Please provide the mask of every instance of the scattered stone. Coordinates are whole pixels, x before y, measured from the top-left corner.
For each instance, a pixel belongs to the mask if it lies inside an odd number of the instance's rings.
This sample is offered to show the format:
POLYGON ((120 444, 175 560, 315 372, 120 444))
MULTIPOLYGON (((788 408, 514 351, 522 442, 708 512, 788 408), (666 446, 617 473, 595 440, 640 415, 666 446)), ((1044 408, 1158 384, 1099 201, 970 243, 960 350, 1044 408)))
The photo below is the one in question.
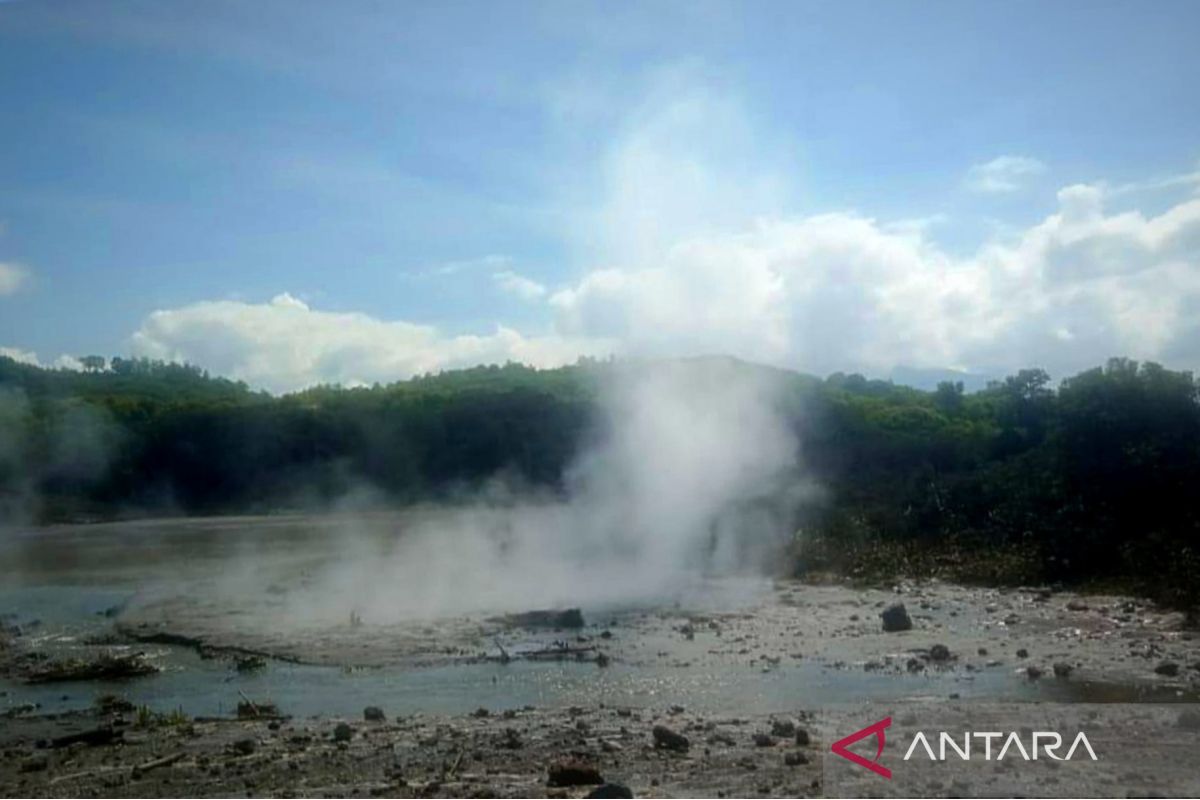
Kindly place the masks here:
POLYGON ((944 662, 950 660, 951 656, 951 652, 947 646, 939 643, 932 646, 929 651, 931 660, 938 662, 944 662))
POLYGON ((587 761, 575 758, 568 758, 553 763, 548 770, 548 785, 558 787, 581 786, 603 784, 604 780, 596 767, 587 761))
POLYGON ((988 651, 986 647, 979 647, 976 653, 980 656, 988 656, 988 651))
POLYGON ((363 715, 365 720, 369 722, 384 722, 386 718, 384 711, 379 707, 375 706, 369 706, 364 708, 363 715))
POLYGON ((353 736, 353 729, 349 724, 342 722, 335 727, 333 733, 333 740, 336 742, 347 742, 351 740, 353 736))
POLYGON ((1179 671, 1179 665, 1174 662, 1162 662, 1155 667, 1154 672, 1157 674, 1168 677, 1174 677, 1178 675, 1179 671))
POLYGON ((1019 658, 1028 658, 1029 654, 1028 650, 1024 648, 1021 648, 1016 651, 1016 656, 1019 658))
POLYGON ((687 751, 690 746, 690 742, 687 737, 674 731, 667 727, 662 725, 656 725, 652 730, 652 734, 655 747, 675 751, 687 751))
POLYGON ((1055 677, 1062 679, 1068 678, 1072 672, 1074 668, 1071 664, 1064 662, 1055 662, 1053 665, 1053 670, 1055 677))
POLYGON ((884 609, 880 615, 884 632, 897 632, 909 630, 913 627, 912 621, 903 603, 896 603, 884 609))

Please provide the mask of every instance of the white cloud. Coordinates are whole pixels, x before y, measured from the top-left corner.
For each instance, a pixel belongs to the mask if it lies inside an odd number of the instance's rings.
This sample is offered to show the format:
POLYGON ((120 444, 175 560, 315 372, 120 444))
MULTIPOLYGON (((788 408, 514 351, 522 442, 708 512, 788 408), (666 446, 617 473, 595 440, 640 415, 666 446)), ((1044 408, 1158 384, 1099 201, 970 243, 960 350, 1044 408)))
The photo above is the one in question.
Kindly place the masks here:
POLYGON ((989 193, 1003 193, 1015 191, 1023 187, 1028 180, 1044 172, 1046 167, 1044 163, 1036 159, 1024 156, 1002 155, 989 161, 973 165, 968 171, 966 179, 967 186, 974 191, 989 193))
POLYGON ((21 265, 13 263, 6 263, 0 262, 0 296, 11 295, 18 291, 28 281, 28 270, 21 265))
POLYGON ((562 333, 581 338, 604 336, 642 353, 727 352, 816 371, 859 369, 881 374, 898 365, 965 368, 992 373, 1037 364, 1064 373, 1095 365, 1114 355, 1163 360, 1178 367, 1200 367, 1200 199, 1182 202, 1153 218, 1136 212, 1106 213, 1104 192, 1095 186, 1071 186, 1060 191, 1058 211, 1010 241, 990 241, 969 257, 956 257, 937 245, 923 229, 894 228, 863 216, 843 212, 796 218, 767 219, 735 234, 691 239, 668 250, 653 265, 596 270, 551 297, 562 333))
MULTIPOLYGON (((933 240, 930 226, 886 223, 851 212, 764 218, 738 229, 682 239, 641 263, 591 270, 567 287, 546 296, 544 287, 528 288, 529 300, 543 298, 555 321, 552 331, 533 337, 501 325, 488 334, 449 336, 430 326, 313 309, 286 293, 266 303, 208 301, 150 314, 132 340, 137 355, 190 361, 278 392, 321 382, 352 384, 389 381, 443 369, 515 360, 543 367, 572 362, 580 355, 726 353, 819 373, 846 369, 886 375, 895 367, 954 368, 993 375, 1036 364, 1064 376, 1119 354, 1200 369, 1200 199, 1186 199, 1151 217, 1135 210, 1109 212, 1110 195, 1095 185, 1075 185, 1060 190, 1056 211, 1028 229, 986 242, 969 256, 952 253, 933 240)), ((519 274, 493 276, 521 293, 519 274)))
POLYGON ((510 270, 495 272, 492 277, 501 290, 527 301, 537 300, 543 297, 547 291, 546 287, 540 283, 510 270))
POLYGON ((557 336, 529 337, 501 325, 488 335, 445 336, 433 327, 400 321, 385 321, 364 314, 320 311, 285 293, 264 304, 228 300, 200 302, 180 308, 156 311, 147 317, 131 341, 135 355, 190 362, 272 391, 288 391, 327 381, 349 385, 392 381, 439 370, 513 360, 537 366, 554 366, 574 361, 580 354, 604 354, 604 344, 596 341, 581 342, 557 336))

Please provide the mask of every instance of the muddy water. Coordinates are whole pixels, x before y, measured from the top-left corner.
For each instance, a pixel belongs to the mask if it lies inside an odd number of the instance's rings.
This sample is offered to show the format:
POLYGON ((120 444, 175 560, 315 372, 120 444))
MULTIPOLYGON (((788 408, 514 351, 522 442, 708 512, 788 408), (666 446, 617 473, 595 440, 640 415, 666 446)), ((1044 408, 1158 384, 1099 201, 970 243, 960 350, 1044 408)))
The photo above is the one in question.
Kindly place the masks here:
MULTIPOLYGON (((358 715, 367 704, 385 707, 390 714, 461 713, 478 708, 589 706, 662 707, 677 704, 712 713, 749 714, 871 701, 990 700, 1096 702, 1196 702, 1194 683, 1130 679, 1127 670, 1096 668, 1073 680, 1029 680, 1020 665, 1011 659, 971 659, 978 636, 1009 636, 970 616, 924 623, 957 652, 961 636, 964 659, 950 667, 912 672, 864 667, 876 656, 902 663, 913 648, 929 644, 917 635, 883 641, 883 649, 852 629, 874 611, 854 590, 813 594, 810 607, 784 608, 769 582, 705 579, 666 607, 584 607, 585 618, 597 621, 581 633, 594 641, 602 629, 615 631, 613 664, 603 669, 591 662, 515 660, 506 664, 479 658, 490 650, 490 635, 472 643, 472 658, 397 666, 377 657, 369 667, 330 665, 328 656, 300 664, 271 659, 262 670, 241 674, 229 658, 203 658, 191 648, 139 643, 109 644, 104 648, 142 651, 163 670, 158 675, 126 681, 26 685, 15 677, 0 678, 0 710, 32 702, 46 712, 86 707, 100 694, 117 693, 162 712, 180 708, 192 716, 232 714, 241 695, 275 703, 292 715, 358 715), (680 636, 677 627, 693 613, 723 612, 724 635, 680 636), (846 635, 835 632, 853 603, 864 606, 846 635), (775 657, 767 658, 763 644, 787 638, 775 657), (806 626, 802 636, 780 621, 800 618, 806 626), (808 652, 787 657, 796 646, 808 652)), ((207 580, 253 554, 271 553, 271 587, 330 558, 336 549, 320 532, 330 524, 322 517, 212 519, 65 527, 13 533, 0 540, 0 610, 23 628, 16 646, 61 657, 94 654, 94 636, 111 634, 114 621, 164 586, 207 580)), ((287 587, 251 600, 234 599, 219 617, 256 613, 287 587)), ((515 634, 507 637, 510 650, 544 644, 549 634, 515 634)), ((972 594, 952 587, 936 597, 941 604, 970 606, 972 594)), ((393 530, 397 517, 356 518, 357 526, 393 530)), ((357 636, 364 648, 391 629, 367 626, 357 636)), ((1028 634, 1036 648, 1041 634, 1028 634)))

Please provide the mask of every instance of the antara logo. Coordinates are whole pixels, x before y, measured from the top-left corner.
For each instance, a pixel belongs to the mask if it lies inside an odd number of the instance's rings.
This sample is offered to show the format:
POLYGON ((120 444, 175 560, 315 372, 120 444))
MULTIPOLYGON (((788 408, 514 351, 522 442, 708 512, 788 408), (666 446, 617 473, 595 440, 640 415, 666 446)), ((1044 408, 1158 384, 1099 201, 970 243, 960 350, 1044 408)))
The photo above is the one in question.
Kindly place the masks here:
MULTIPOLYGON (((983 760, 993 760, 1000 761, 1007 757, 1038 761, 1040 751, 1046 758, 1054 760, 1070 760, 1082 749, 1091 760, 1099 760, 1084 732, 1077 733, 1065 755, 1059 755, 1065 744, 1061 733, 1050 731, 1031 732, 1028 750, 1017 732, 1004 733, 997 731, 965 732, 958 738, 944 730, 928 736, 919 730, 907 748, 903 760, 908 761, 922 749, 930 761, 946 761, 948 749, 963 760, 971 760, 973 742, 977 755, 981 743, 983 760), (939 743, 936 749, 930 743, 931 736, 939 743)), ((887 779, 892 777, 892 771, 880 762, 886 742, 885 730, 892 724, 890 716, 831 744, 832 752, 887 779), (876 750, 874 758, 870 759, 849 750, 849 746, 871 736, 875 736, 876 750)))

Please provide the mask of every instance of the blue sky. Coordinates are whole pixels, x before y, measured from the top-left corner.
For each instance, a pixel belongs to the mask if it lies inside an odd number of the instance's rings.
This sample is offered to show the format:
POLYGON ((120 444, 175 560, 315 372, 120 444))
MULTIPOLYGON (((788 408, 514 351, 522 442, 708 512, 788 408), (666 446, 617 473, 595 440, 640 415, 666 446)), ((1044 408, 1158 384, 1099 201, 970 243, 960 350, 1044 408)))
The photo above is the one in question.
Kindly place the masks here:
POLYGON ((991 373, 1039 362, 1061 373, 1122 354, 1200 368, 1200 207, 1200 47, 1197 3, 555 3, 47 2, 19 0, 0 4, 0 345, 30 361, 95 352, 189 359, 279 391, 321 379, 360 383, 505 357, 553 365, 587 352, 724 352, 819 372, 842 368, 886 374, 897 366, 944 367, 991 373))

